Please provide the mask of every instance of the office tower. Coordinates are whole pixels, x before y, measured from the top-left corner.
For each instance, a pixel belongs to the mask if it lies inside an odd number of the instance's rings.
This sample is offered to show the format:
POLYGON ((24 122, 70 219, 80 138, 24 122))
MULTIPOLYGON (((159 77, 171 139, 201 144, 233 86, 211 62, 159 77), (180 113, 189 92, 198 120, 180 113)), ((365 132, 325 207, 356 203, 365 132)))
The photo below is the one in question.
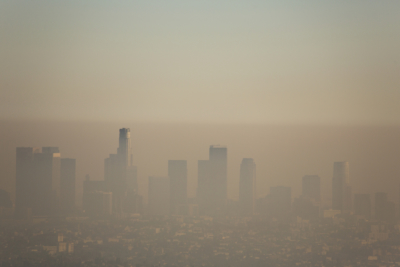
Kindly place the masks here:
POLYGON ((212 182, 215 187, 214 197, 217 202, 215 203, 222 208, 226 205, 227 195, 227 148, 222 146, 218 146, 212 145, 209 150, 210 172, 212 182))
POLYGON ((45 147, 41 148, 19 147, 16 150, 16 218, 26 218, 28 214, 43 216, 44 215, 56 215, 59 211, 60 181, 60 155, 58 147, 45 147))
POLYGON ((71 214, 75 209, 75 192, 76 170, 76 160, 68 158, 61 158, 60 169, 60 203, 61 209, 64 214, 71 214))
POLYGON ((198 161, 198 194, 197 196, 200 207, 200 213, 204 215, 216 215, 223 214, 226 208, 227 194, 227 148, 225 147, 211 145, 209 151, 209 160, 202 160, 198 161))
POLYGON ((348 210, 351 206, 351 189, 349 185, 349 162, 335 162, 334 165, 333 175, 332 182, 332 210, 339 210, 344 211, 348 210))
POLYGON ((256 192, 256 164, 252 158, 243 158, 240 168, 239 192, 239 201, 240 211, 241 215, 245 216, 249 216, 253 215, 255 206, 256 192))
POLYGON ((313 200, 317 202, 321 201, 321 194, 320 177, 317 175, 307 175, 302 178, 302 196, 313 200))
POLYGON ((59 212, 60 182, 60 153, 58 153, 58 148, 50 147, 44 147, 41 153, 34 153, 33 158, 33 169, 34 179, 33 192, 32 211, 33 215, 46 216, 51 215, 55 215, 59 212))
POLYGON ((123 128, 119 130, 119 146, 117 149, 117 154, 110 154, 109 158, 105 159, 104 172, 104 176, 108 191, 112 191, 113 201, 112 200, 113 208, 113 212, 116 217, 121 217, 123 212, 131 208, 127 207, 131 204, 127 198, 128 191, 131 196, 133 193, 137 194, 137 167, 132 165, 133 161, 132 159, 130 133, 130 128, 123 128))
POLYGON ((186 160, 168 160, 168 176, 170 180, 170 214, 178 214, 178 206, 187 204, 187 164, 186 160))
POLYGON ((149 176, 148 193, 148 211, 150 215, 158 216, 167 215, 169 214, 170 202, 170 182, 168 177, 155 177, 149 176))
POLYGON ((355 194, 354 197, 354 214, 357 215, 362 216, 366 219, 370 219, 371 217, 371 202, 370 195, 368 194, 355 194))
POLYGON ((293 202, 293 211, 295 215, 304 219, 315 219, 319 217, 321 200, 321 194, 320 177, 317 175, 305 175, 302 179, 302 195, 293 202))

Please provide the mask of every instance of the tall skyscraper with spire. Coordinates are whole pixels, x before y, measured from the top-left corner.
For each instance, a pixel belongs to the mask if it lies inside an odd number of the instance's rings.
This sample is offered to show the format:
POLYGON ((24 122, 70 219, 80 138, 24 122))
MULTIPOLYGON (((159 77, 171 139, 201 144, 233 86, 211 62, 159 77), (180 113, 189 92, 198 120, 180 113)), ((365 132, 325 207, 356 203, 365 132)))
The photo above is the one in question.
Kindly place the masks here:
POLYGON ((121 217, 124 211, 131 210, 129 206, 134 204, 128 202, 127 199, 132 199, 131 197, 127 198, 127 195, 132 194, 137 194, 137 175, 136 166, 133 166, 131 147, 131 143, 130 128, 123 128, 119 130, 119 146, 117 149, 117 154, 110 154, 109 158, 105 159, 104 177, 108 190, 112 192, 113 198, 113 214, 118 217, 121 217))

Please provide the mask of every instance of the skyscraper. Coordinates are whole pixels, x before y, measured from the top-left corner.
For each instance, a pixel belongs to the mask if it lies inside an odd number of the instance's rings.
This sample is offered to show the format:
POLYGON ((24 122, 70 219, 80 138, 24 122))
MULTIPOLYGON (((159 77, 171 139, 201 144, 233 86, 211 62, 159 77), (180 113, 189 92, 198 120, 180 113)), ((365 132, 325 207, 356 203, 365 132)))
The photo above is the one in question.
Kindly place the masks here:
POLYGON ((42 149, 38 148, 24 147, 18 147, 16 150, 16 216, 20 218, 26 217, 29 209, 33 215, 55 215, 59 210, 60 182, 60 155, 58 147, 43 147, 42 149))
POLYGON ((112 192, 112 196, 113 212, 116 217, 121 217, 123 212, 128 209, 126 206, 131 204, 127 200, 127 192, 129 192, 137 190, 137 173, 136 166, 132 165, 133 161, 132 159, 130 133, 130 128, 123 128, 119 130, 119 146, 117 149, 117 154, 110 154, 109 158, 105 159, 104 168, 104 177, 108 190, 112 192))
POLYGON ((68 158, 62 158, 60 168, 60 204, 62 212, 68 214, 73 212, 75 208, 75 198, 76 164, 76 160, 68 158))
POLYGON ((349 164, 346 160, 345 162, 335 162, 334 165, 332 183, 332 209, 337 210, 345 211, 351 209, 351 189, 349 183, 349 164))
POLYGON ((317 175, 307 175, 302 178, 302 196, 313 200, 319 202, 321 199, 321 192, 320 177, 317 175))
POLYGON ((168 160, 168 175, 170 182, 170 210, 171 214, 176 214, 178 206, 181 205, 187 204, 187 164, 186 160, 168 160))
POLYGON ((211 145, 209 151, 209 160, 203 160, 199 161, 198 172, 198 194, 197 196, 200 207, 200 213, 208 215, 217 215, 225 212, 227 197, 227 148, 222 146, 217 146, 211 145))
POLYGON ((44 147, 41 153, 34 153, 33 162, 34 185, 33 188, 33 204, 32 209, 33 215, 54 215, 58 213, 60 209, 59 203, 60 191, 60 176, 61 172, 60 167, 60 154, 58 148, 50 147, 44 147))
POLYGON ((253 215, 255 206, 256 192, 256 164, 252 158, 243 158, 240 168, 239 192, 239 199, 240 211, 241 215, 248 216, 253 215))
POLYGON ((155 177, 149 176, 148 193, 148 210, 150 215, 158 216, 167 215, 171 212, 169 211, 170 205, 170 182, 168 177, 155 177))

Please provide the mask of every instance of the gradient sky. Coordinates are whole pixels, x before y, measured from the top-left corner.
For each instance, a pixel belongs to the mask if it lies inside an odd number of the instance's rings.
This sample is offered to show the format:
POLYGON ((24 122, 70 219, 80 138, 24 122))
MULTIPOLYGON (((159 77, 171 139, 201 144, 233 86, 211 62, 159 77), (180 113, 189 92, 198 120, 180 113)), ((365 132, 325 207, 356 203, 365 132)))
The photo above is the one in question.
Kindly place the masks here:
POLYGON ((357 124, 400 124, 400 104, 400 1, 355 0, 351 1, 260 1, 256 0, 242 1, 189 1, 73 1, 28 1, 0 0, 0 119, 43 119, 166 122, 291 123, 357 124))

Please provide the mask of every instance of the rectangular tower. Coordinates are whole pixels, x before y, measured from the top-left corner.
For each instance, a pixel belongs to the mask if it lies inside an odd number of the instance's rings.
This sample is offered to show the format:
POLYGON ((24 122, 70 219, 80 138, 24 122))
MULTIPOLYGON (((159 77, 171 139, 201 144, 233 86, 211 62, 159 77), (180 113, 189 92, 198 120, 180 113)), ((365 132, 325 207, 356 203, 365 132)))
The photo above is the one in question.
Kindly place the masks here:
POLYGON ((34 193, 32 209, 33 215, 44 216, 55 215, 59 212, 60 182, 60 153, 52 153, 59 150, 54 148, 50 149, 42 148, 46 152, 40 153, 35 153, 33 159, 33 166, 34 164, 33 173, 34 180, 33 193, 34 193))
POLYGON ((332 209, 337 210, 344 211, 349 206, 351 206, 350 202, 346 204, 346 200, 352 199, 347 195, 352 192, 349 188, 349 163, 345 161, 346 162, 335 162, 334 165, 332 183, 332 209))
POLYGON ((209 160, 198 160, 198 180, 197 197, 199 206, 200 214, 213 216, 222 214, 226 211, 227 193, 227 148, 222 146, 217 146, 211 145, 209 149, 209 160))
POLYGON ((211 201, 214 203, 212 207, 216 210, 211 212, 213 213, 220 214, 225 212, 227 199, 227 148, 223 146, 219 146, 211 145, 209 149, 209 161, 210 189, 209 187, 211 201))
POLYGON ((110 154, 109 158, 105 159, 104 164, 104 179, 107 186, 107 190, 112 192, 112 196, 113 212, 116 217, 121 217, 123 212, 132 210, 130 198, 131 200, 137 193, 137 168, 131 164, 133 164, 131 148, 131 137, 129 128, 121 128, 119 131, 119 146, 117 149, 117 154, 110 154))
POLYGON ((246 216, 252 216, 254 212, 256 195, 256 165, 252 158, 243 158, 240 168, 239 192, 239 199, 240 211, 241 215, 246 216))

